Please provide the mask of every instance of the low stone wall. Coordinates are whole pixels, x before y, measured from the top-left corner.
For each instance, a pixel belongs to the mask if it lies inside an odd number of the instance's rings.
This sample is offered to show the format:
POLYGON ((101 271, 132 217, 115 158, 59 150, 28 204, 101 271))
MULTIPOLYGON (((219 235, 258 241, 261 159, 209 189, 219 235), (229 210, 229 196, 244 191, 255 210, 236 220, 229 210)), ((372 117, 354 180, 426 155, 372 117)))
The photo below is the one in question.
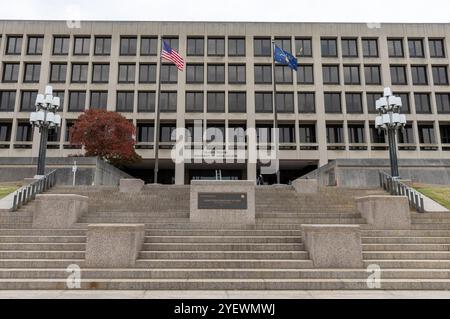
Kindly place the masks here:
POLYGON ((242 181, 192 181, 190 188, 190 221, 197 223, 204 223, 216 225, 227 224, 255 224, 255 181, 242 181))
POLYGON ((88 212, 88 197, 79 195, 67 194, 41 194, 36 196, 36 202, 35 209, 33 213, 33 218, 32 227, 44 229, 50 228, 63 229, 72 227, 83 214, 88 212))
POLYGON ((407 197, 403 196, 393 196, 374 195, 363 197, 356 199, 357 209, 370 226, 375 229, 396 230, 403 230, 411 228, 411 217, 409 205, 407 197))
POLYGON ((292 185, 297 193, 304 194, 313 194, 318 192, 319 191, 318 182, 316 179, 297 179, 292 182, 292 185))
POLYGON ((120 179, 120 183, 119 188, 120 192, 125 193, 136 193, 140 192, 143 188, 145 184, 146 183, 142 180, 138 179, 120 179))

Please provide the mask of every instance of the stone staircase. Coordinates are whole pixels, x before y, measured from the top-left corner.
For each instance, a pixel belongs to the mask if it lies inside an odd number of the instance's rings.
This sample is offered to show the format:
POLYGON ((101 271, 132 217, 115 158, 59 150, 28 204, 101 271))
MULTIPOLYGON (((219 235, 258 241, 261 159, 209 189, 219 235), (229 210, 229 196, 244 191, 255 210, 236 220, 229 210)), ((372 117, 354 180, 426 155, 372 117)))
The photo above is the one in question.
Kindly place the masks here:
POLYGON ((70 230, 31 229, 33 202, 14 213, 0 212, 0 289, 66 289, 67 267, 73 264, 81 266, 82 289, 301 289, 368 289, 366 281, 369 275, 366 269, 314 269, 302 242, 300 224, 362 224, 363 255, 365 267, 374 264, 381 266, 381 289, 450 289, 450 216, 442 213, 420 215, 412 212, 413 226, 411 230, 371 230, 356 210, 355 197, 384 193, 380 190, 356 190, 328 188, 315 195, 299 195, 289 186, 258 187, 256 191, 256 226, 228 225, 212 229, 207 225, 189 223, 189 186, 146 186, 140 194, 119 193, 117 188, 97 187, 56 187, 51 193, 71 193, 89 196, 89 212, 70 230), (144 244, 134 268, 118 269, 95 269, 83 267, 86 241, 86 231, 88 223, 146 223, 146 230, 144 244))

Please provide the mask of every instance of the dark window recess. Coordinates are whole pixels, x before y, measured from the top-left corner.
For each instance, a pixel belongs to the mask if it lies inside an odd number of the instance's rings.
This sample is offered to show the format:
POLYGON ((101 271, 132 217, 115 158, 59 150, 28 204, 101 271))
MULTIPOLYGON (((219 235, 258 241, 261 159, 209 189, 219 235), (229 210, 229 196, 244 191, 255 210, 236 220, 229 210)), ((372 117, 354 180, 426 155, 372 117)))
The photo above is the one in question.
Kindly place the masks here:
POLYGON ((449 84, 448 77, 447 66, 432 66, 433 81, 434 85, 447 85, 449 84))
POLYGON ((130 56, 135 55, 136 55, 137 49, 137 38, 135 37, 121 37, 120 42, 120 55, 130 56))
POLYGON ((223 38, 217 38, 213 37, 215 38, 208 38, 207 43, 208 41, 208 45, 207 50, 208 56, 224 56, 225 54, 225 39, 223 38))
POLYGON ((285 92, 277 92, 276 95, 276 109, 278 113, 294 113, 294 95, 293 93, 285 92))
POLYGON ((434 128, 435 127, 431 124, 419 124, 418 127, 419 138, 419 142, 422 144, 435 144, 436 142, 434 128))
POLYGON ((440 125, 441 142, 444 144, 450 144, 450 125, 448 124, 444 125, 440 125))
POLYGON ((187 40, 187 55, 190 56, 204 56, 204 38, 202 37, 188 37, 187 40))
POLYGON ((428 84, 427 71, 426 66, 411 66, 412 80, 413 84, 416 85, 426 85, 428 84))
POLYGON ((68 36, 55 36, 53 40, 53 55, 68 55, 69 51, 70 37, 68 36))
POLYGON ((176 84, 178 80, 178 70, 176 66, 177 65, 169 64, 163 64, 161 67, 161 83, 169 83, 176 84))
POLYGON ((108 92, 106 91, 91 91, 90 102, 90 108, 93 109, 101 109, 106 110, 107 108, 108 92))
POLYGON ((16 141, 21 142, 30 142, 32 141, 33 133, 33 127, 28 123, 23 123, 19 122, 17 127, 16 136, 16 141))
POLYGON ((204 68, 203 64, 187 64, 186 69, 186 82, 189 83, 204 83, 204 68))
POLYGON ((337 93, 332 92, 328 93, 324 93, 325 111, 327 113, 340 113, 342 112, 341 107, 341 97, 340 93, 337 93))
POLYGON ((388 39, 388 49, 389 57, 404 57, 403 43, 403 39, 388 39))
POLYGON ((347 93, 345 94, 346 100, 346 107, 347 113, 363 113, 361 93, 347 93))
POLYGON ((376 39, 364 39, 362 40, 363 56, 366 57, 378 57, 378 40, 376 39))
POLYGON ((272 52, 271 45, 271 39, 269 38, 255 38, 254 41, 254 56, 271 56, 271 50, 272 52))
POLYGON ((411 112, 410 101, 409 93, 394 93, 395 96, 399 96, 401 98, 402 102, 401 112, 407 114, 411 112))
POLYGON ((139 66, 139 83, 156 83, 156 64, 152 64, 142 63, 139 66))
POLYGON ((168 44, 171 48, 177 51, 178 51, 179 42, 177 37, 163 37, 163 39, 162 40, 168 44))
POLYGON ((38 83, 40 78, 41 63, 26 63, 25 65, 24 82, 31 83, 38 83))
POLYGON ((445 58, 445 54, 444 41, 443 39, 429 39, 428 42, 429 42, 430 56, 430 57, 435 58, 445 58))
POLYGON ((225 93, 223 92, 208 92, 207 95, 207 112, 225 112, 225 93))
POLYGON ((279 132, 278 131, 279 137, 279 143, 296 143, 295 138, 295 127, 294 125, 290 125, 282 124, 278 126, 279 132))
POLYGON ((275 38, 275 43, 277 46, 283 50, 291 53, 292 51, 291 39, 289 38, 275 38))
POLYGON ((408 124, 404 128, 403 130, 399 130, 398 133, 398 140, 399 144, 413 144, 414 142, 414 133, 412 125, 408 124))
POLYGON ((228 55, 231 56, 245 56, 246 54, 246 47, 245 37, 240 38, 242 37, 231 38, 232 37, 228 38, 228 55))
POLYGON ((296 55, 300 57, 312 57, 312 40, 309 38, 296 38, 295 42, 296 50, 296 55))
POLYGON ((322 57, 337 57, 337 40, 335 39, 321 39, 321 49, 322 57))
MULTIPOLYGON (((134 83, 135 81, 135 75, 136 65, 134 64, 119 64, 119 74, 118 79, 119 83, 134 83)), ((160 72, 163 72, 164 67, 162 67, 160 72)))
POLYGON ((157 55, 158 43, 158 38, 156 37, 141 37, 141 42, 140 55, 143 56, 155 56, 157 55))
POLYGON ((186 112, 203 112, 204 110, 204 93, 202 92, 186 92, 186 112))
POLYGON ((95 83, 108 83, 109 81, 109 64, 93 64, 92 82, 95 83))
POLYGON ((255 111, 258 113, 272 113, 273 111, 273 100, 272 93, 270 92, 256 92, 255 95, 255 111))
POLYGON ((391 77, 391 81, 393 85, 405 85, 407 84, 406 71, 406 67, 404 66, 391 66, 390 69, 391 77))
POLYGON ((365 67, 364 65, 365 81, 366 85, 380 85, 381 83, 380 66, 376 65, 366 65, 365 67))
POLYGON ((255 65, 254 67, 254 71, 255 83, 258 84, 271 84, 272 82, 272 66, 270 65, 255 65))
POLYGON ((14 112, 15 103, 16 97, 16 91, 0 91, 0 112, 14 112))
POLYGON ((353 144, 354 143, 365 143, 365 136, 364 131, 365 129, 363 124, 350 124, 348 125, 349 143, 353 144))
POLYGON ((88 70, 88 64, 74 64, 76 63, 72 64, 72 71, 71 82, 74 83, 85 83, 87 82, 88 70))
POLYGON ((85 110, 86 98, 86 92, 82 91, 73 91, 69 92, 69 102, 68 111, 71 112, 82 112, 85 110))
POLYGON ((22 50, 22 40, 23 40, 22 36, 7 36, 6 51, 5 53, 8 55, 20 55, 22 50))
POLYGON ((163 143, 168 143, 175 142, 176 140, 176 133, 175 135, 176 130, 176 126, 175 124, 163 123, 160 127, 160 141, 163 143))
POLYGON ((342 52, 342 56, 345 57, 358 57, 358 52, 357 39, 355 38, 351 38, 353 39, 343 39, 341 40, 342 52))
POLYGON ((90 37, 75 37, 74 40, 74 47, 73 54, 76 55, 89 55, 90 51, 90 37))
POLYGON ((133 112, 134 108, 134 92, 124 91, 119 91, 118 93, 117 91, 116 110, 118 112, 133 112))
POLYGON ((30 55, 42 55, 43 49, 44 36, 31 36, 29 38, 28 36, 28 41, 27 54, 30 55))
POLYGON ((94 55, 101 55, 105 56, 110 55, 111 51, 111 37, 95 37, 95 42, 94 55))
POLYGON ((0 122, 0 142, 9 142, 11 139, 11 137, 12 123, 10 123, 0 122))
POLYGON ((161 112, 176 112, 177 108, 177 92, 167 91, 162 91, 160 95, 160 102, 159 107, 160 105, 161 112))
POLYGON ((148 112, 154 112, 155 110, 155 98, 156 94, 152 91, 148 92, 147 92, 142 91, 138 92, 138 112, 143 112, 141 113, 148 112))
POLYGON ((36 99, 38 92, 36 91, 23 91, 22 90, 21 95, 20 111, 26 111, 30 112, 35 111, 36 107, 35 106, 36 99))
POLYGON ((383 130, 379 130, 371 125, 371 142, 375 144, 382 144, 386 142, 385 133, 385 131, 383 130))
POLYGON ((299 65, 298 67, 297 76, 297 80, 298 84, 314 84, 314 78, 313 65, 299 65))
POLYGON ((343 126, 339 124, 334 124, 332 125, 328 124, 327 126, 326 124, 327 143, 332 144, 344 143, 343 126))
POLYGON ((307 144, 312 143, 316 143, 316 128, 315 124, 300 124, 299 127, 300 143, 304 143, 307 144))
POLYGON ((221 64, 217 65, 213 64, 209 64, 207 68, 207 79, 208 83, 219 84, 221 84, 225 83, 225 65, 221 64))
POLYGON ((3 82, 10 83, 18 82, 20 64, 18 63, 4 63, 3 66, 3 82))
POLYGON ((436 93, 435 96, 436 96, 436 100, 437 112, 440 114, 450 114, 450 93, 436 93))
POLYGON ((375 114, 377 113, 376 106, 376 101, 382 97, 384 95, 381 93, 366 93, 367 103, 368 113, 375 114))
POLYGON ((423 39, 409 39, 408 42, 409 53, 410 57, 414 58, 416 57, 420 58, 424 57, 423 39))
POLYGON ((415 93, 414 96, 416 111, 416 113, 423 114, 429 114, 431 113, 430 96, 428 93, 415 93))
POLYGON ((150 143, 154 142, 154 127, 153 123, 138 123, 137 126, 137 142, 140 143, 150 143))
POLYGON ((313 92, 309 92, 303 93, 305 92, 299 92, 298 95, 298 101, 299 113, 315 113, 315 93, 313 92))
POLYGON ((67 64, 65 63, 53 63, 51 64, 50 77, 50 82, 53 83, 64 83, 66 82, 67 68, 67 64))
POLYGON ((246 68, 245 64, 241 65, 229 64, 228 69, 228 80, 229 84, 245 84, 246 82, 246 68))
POLYGON ((360 83, 360 75, 359 66, 357 65, 344 65, 344 84, 349 85, 359 85, 360 83))
POLYGON ((323 83, 326 84, 338 84, 340 83, 339 78, 339 66, 337 65, 325 65, 322 67, 323 79, 323 83))
POLYGON ((228 97, 228 112, 233 113, 245 113, 246 111, 246 92, 229 92, 228 97))
POLYGON ((293 73, 291 68, 287 66, 278 65, 276 66, 275 67, 275 77, 276 83, 281 84, 292 84, 293 80, 293 73))

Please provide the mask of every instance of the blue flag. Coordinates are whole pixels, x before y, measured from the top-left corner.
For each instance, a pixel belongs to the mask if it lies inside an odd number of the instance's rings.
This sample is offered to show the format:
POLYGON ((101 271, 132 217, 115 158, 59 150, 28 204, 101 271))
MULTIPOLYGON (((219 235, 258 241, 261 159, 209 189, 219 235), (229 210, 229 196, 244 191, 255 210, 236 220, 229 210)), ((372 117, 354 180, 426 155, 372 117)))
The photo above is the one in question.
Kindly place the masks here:
POLYGON ((283 50, 276 45, 274 43, 274 59, 275 61, 287 66, 292 69, 296 71, 297 71, 298 67, 297 60, 293 55, 283 50))

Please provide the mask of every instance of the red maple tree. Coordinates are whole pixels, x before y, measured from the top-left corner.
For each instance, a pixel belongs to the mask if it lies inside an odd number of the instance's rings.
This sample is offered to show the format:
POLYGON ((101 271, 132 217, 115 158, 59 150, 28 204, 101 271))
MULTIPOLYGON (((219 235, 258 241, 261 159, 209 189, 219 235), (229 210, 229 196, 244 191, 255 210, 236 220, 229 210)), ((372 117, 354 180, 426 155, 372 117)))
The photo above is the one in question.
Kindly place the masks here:
POLYGON ((134 125, 119 113, 102 110, 91 109, 86 111, 79 117, 70 130, 70 143, 73 145, 83 145, 85 148, 85 156, 97 156, 109 162, 114 165, 120 166, 124 164, 138 161, 142 158, 135 152, 135 141, 134 137, 136 133, 134 125))

